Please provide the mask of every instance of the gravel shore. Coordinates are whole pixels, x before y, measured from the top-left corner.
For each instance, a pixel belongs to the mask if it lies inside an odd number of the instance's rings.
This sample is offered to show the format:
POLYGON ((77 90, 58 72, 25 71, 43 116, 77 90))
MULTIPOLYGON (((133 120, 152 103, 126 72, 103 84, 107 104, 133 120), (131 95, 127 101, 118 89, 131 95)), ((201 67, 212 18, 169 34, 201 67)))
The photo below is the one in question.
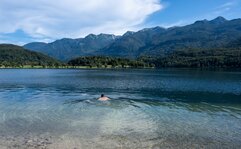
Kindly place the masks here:
POLYGON ((186 137, 181 138, 176 136, 171 136, 167 138, 155 138, 146 140, 145 138, 138 138, 138 136, 134 137, 116 136, 106 136, 90 139, 86 139, 75 137, 69 137, 68 135, 64 135, 59 137, 54 137, 50 135, 46 134, 44 135, 37 135, 39 136, 34 135, 16 136, 0 136, 0 149, 147 149, 145 148, 152 149, 177 149, 175 148, 181 149, 198 148, 202 149, 209 148, 241 148, 241 143, 237 142, 222 142, 215 140, 211 140, 213 139, 208 140, 204 138, 194 138, 196 137, 190 138, 184 138, 186 137))

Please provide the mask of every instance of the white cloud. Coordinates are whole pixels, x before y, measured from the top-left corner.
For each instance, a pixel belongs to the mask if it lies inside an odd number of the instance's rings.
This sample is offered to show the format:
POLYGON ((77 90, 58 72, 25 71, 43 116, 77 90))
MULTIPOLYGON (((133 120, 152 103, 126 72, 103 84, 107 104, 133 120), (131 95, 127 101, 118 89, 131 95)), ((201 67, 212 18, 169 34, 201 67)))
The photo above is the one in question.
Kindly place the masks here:
POLYGON ((235 1, 232 1, 225 3, 216 8, 214 12, 213 11, 214 15, 222 15, 226 13, 231 10, 232 7, 236 5, 236 2, 235 1))
POLYGON ((223 4, 218 7, 220 9, 230 7, 236 4, 235 3, 234 1, 232 2, 228 2, 223 4))
POLYGON ((0 0, 0 20, 1 24, 0 33, 10 33, 20 29, 22 30, 34 38, 54 38, 71 37, 75 38, 84 36, 90 33, 110 33, 121 34, 128 30, 135 30, 137 26, 143 24, 146 18, 153 13, 162 9, 163 7, 159 0, 30 0, 0 0))
POLYGON ((190 24, 190 21, 186 22, 188 21, 181 20, 173 23, 163 23, 158 26, 160 26, 165 28, 176 27, 187 25, 189 22, 190 24))

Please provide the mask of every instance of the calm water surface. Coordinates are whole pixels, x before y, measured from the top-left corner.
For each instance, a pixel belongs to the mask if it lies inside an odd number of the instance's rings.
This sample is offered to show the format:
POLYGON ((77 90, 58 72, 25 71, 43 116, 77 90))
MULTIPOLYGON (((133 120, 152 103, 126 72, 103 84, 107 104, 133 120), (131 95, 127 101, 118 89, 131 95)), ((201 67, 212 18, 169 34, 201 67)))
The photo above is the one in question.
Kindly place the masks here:
POLYGON ((0 71, 0 148, 48 148, 52 149, 95 148, 148 148, 152 149, 165 148, 241 148, 241 71, 208 71, 181 69, 147 70, 38 70, 4 69, 0 71), (102 92, 107 95, 113 100, 105 102, 101 102, 96 100, 102 92))

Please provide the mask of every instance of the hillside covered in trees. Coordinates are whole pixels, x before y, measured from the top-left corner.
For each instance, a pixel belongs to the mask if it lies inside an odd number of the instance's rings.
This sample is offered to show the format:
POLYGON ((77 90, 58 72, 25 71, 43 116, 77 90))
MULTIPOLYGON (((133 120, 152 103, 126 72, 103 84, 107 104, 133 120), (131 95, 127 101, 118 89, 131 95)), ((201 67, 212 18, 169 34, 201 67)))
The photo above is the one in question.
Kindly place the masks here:
POLYGON ((124 35, 120 36, 111 35, 105 34, 96 35, 90 34, 84 38, 74 39, 65 39, 57 40, 51 43, 31 43, 24 45, 25 48, 31 50, 41 52, 45 54, 55 58, 66 62, 74 58, 82 56, 103 56, 129 58, 136 58, 144 56, 156 56, 163 57, 181 50, 192 49, 220 49, 224 48, 231 47, 235 48, 240 47, 241 31, 241 19, 226 20, 225 18, 221 17, 217 17, 216 19, 210 20, 201 20, 189 25, 177 27, 165 28, 160 27, 148 28, 135 32, 128 31, 124 35))
POLYGON ((95 68, 107 68, 111 67, 116 68, 140 68, 153 67, 157 68, 168 67, 233 67, 240 68, 241 46, 241 19, 226 20, 224 17, 217 17, 216 19, 210 20, 201 20, 189 25, 179 27, 163 28, 160 27, 148 28, 135 32, 128 31, 124 35, 119 36, 104 34, 96 35, 90 34, 84 38, 74 39, 66 39, 66 38, 49 43, 30 43, 23 46, 26 48, 34 51, 38 51, 65 62, 71 67, 84 66, 95 68))
POLYGON ((221 49, 192 49, 180 50, 176 51, 168 56, 164 57, 157 58, 153 60, 149 59, 146 59, 147 62, 152 63, 158 68, 165 67, 193 67, 198 68, 203 67, 207 67, 234 68, 241 68, 241 48, 223 48, 221 49))
POLYGON ((95 56, 90 56, 88 57, 80 57, 69 61, 68 64, 70 66, 86 66, 92 68, 96 68, 94 67, 101 68, 145 68, 156 67, 153 65, 151 65, 147 62, 145 62, 140 59, 135 59, 119 58, 113 57, 95 56))
POLYGON ((13 67, 15 68, 20 67, 20 68, 25 66, 34 67, 34 66, 49 67, 47 66, 56 67, 62 65, 62 63, 52 58, 41 53, 30 51, 23 48, 19 46, 8 44, 0 44, 0 67, 4 68, 7 67, 13 67))
MULTIPOLYGON (((3 68, 30 68, 34 67, 43 68, 59 68, 61 65, 64 68, 80 68, 82 65, 86 68, 153 68, 176 67, 180 67, 203 68, 211 67, 222 68, 241 68, 241 48, 234 47, 213 49, 190 49, 178 50, 166 56, 161 57, 157 56, 144 56, 137 58, 130 59, 126 58, 105 56, 93 56, 81 57, 70 60, 67 64, 62 63, 50 57, 43 54, 27 50, 19 46, 12 45, 8 44, 0 44, 0 67, 3 68)), ((237 44, 240 42, 236 41, 235 43, 237 44)))
POLYGON ((65 38, 58 40, 55 41, 51 43, 47 43, 37 42, 31 43, 24 45, 24 48, 34 51, 43 53, 59 60, 65 61, 65 62, 73 58, 81 56, 89 56, 94 55, 95 52, 100 49, 112 43, 120 37, 118 36, 106 34, 101 34, 97 35, 91 34, 83 38, 73 39, 65 38))
POLYGON ((84 57, 80 57, 72 60, 68 62, 68 65, 73 66, 83 66, 103 68, 111 67, 116 68, 116 67, 121 68, 154 68, 175 67, 179 67, 204 68, 212 67, 219 68, 241 68, 241 48, 224 48, 220 49, 193 49, 179 50, 167 56, 163 57, 144 56, 136 59, 131 59, 112 57, 96 56, 84 57))

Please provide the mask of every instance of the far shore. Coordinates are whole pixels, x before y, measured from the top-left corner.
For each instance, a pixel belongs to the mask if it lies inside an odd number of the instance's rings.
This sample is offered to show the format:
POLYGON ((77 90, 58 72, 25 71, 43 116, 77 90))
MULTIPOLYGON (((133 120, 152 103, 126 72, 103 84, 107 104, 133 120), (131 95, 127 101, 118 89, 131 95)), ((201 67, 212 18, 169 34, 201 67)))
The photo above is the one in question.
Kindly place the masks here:
POLYGON ((10 66, 8 67, 3 67, 5 66, 0 67, 0 69, 155 69, 155 67, 136 67, 124 66, 126 67, 119 66, 115 66, 101 67, 93 66, 95 67, 87 66, 35 66, 25 65, 27 66, 15 67, 10 66))
POLYGON ((81 66, 57 66, 59 67, 51 66, 24 66, 22 67, 0 67, 0 70, 9 69, 28 69, 64 69, 91 69, 89 70, 93 69, 111 70, 130 69, 130 70, 139 69, 153 70, 155 69, 159 70, 164 69, 170 69, 193 70, 199 70, 216 71, 241 71, 241 68, 231 67, 163 67, 159 68, 155 67, 126 67, 118 66, 114 67, 110 66, 106 67, 99 67, 81 66))

